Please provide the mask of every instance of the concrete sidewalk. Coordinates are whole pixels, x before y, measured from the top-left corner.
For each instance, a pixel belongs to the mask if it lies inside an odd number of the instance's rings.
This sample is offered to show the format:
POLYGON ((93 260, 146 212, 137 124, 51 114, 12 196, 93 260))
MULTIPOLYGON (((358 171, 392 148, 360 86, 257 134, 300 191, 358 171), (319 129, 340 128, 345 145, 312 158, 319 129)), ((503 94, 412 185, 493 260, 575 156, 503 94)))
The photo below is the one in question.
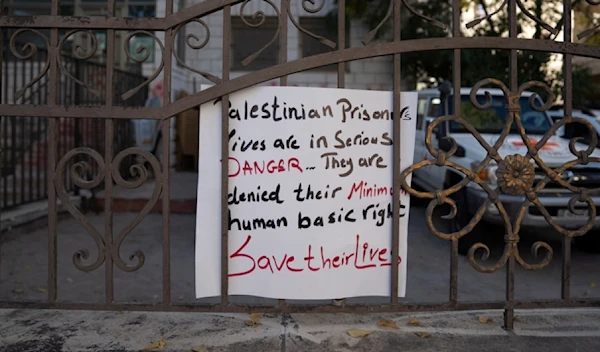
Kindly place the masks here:
POLYGON ((514 331, 509 332, 502 329, 502 311, 407 314, 309 314, 275 315, 177 313, 98 312, 26 310, 0 310, 0 352, 21 352, 30 351, 48 352, 59 351, 138 351, 148 347, 163 351, 195 351, 204 352, 229 351, 252 352, 301 351, 477 351, 600 351, 600 309, 517 311, 514 331))

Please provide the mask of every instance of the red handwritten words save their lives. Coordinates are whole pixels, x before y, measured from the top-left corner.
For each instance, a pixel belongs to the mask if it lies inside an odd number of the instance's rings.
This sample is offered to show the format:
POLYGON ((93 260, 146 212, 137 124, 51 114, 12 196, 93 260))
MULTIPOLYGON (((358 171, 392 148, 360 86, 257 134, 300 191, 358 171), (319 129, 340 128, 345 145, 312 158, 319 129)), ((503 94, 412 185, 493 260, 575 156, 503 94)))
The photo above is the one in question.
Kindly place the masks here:
MULTIPOLYGON (((315 272, 323 270, 332 270, 347 267, 352 267, 357 270, 374 269, 372 268, 391 266, 392 262, 390 253, 387 248, 382 248, 371 246, 368 242, 360 240, 360 235, 356 235, 355 248, 351 253, 330 253, 322 246, 315 248, 309 244, 307 248, 305 256, 297 257, 293 255, 285 253, 282 255, 260 255, 260 256, 249 254, 247 247, 252 240, 252 236, 248 235, 242 245, 230 255, 230 259, 242 261, 244 269, 229 274, 228 276, 232 277, 248 275, 256 271, 264 270, 274 274, 285 271, 294 273, 298 273, 306 271, 315 272)), ((401 257, 398 257, 398 264, 402 261, 401 257)))

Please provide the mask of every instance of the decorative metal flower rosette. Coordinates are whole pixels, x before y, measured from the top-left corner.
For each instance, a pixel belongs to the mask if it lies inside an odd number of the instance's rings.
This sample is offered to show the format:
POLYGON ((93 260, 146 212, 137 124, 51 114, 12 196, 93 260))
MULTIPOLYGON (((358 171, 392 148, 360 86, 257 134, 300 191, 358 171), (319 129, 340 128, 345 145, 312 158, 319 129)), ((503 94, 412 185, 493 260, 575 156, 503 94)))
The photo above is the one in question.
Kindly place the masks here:
POLYGON ((426 221, 431 232, 439 238, 450 241, 456 241, 470 232, 481 221, 489 206, 494 204, 503 220, 505 228, 505 244, 503 253, 496 263, 487 266, 484 262, 489 258, 490 250, 484 243, 474 243, 469 250, 468 257, 471 265, 480 272, 494 272, 505 266, 511 256, 524 268, 530 270, 539 270, 549 265, 554 251, 546 242, 538 241, 532 245, 532 254, 537 258, 540 249, 545 249, 545 255, 539 262, 532 264, 525 261, 521 256, 517 247, 520 227, 526 213, 532 204, 553 228, 565 237, 571 238, 585 234, 593 227, 596 216, 596 209, 590 196, 600 194, 600 188, 588 189, 571 185, 560 177, 563 172, 577 165, 586 165, 590 163, 600 162, 600 158, 590 157, 598 143, 595 129, 587 120, 570 116, 559 119, 541 139, 534 146, 527 135, 521 120, 519 100, 524 91, 534 88, 543 89, 549 96, 540 107, 533 103, 540 96, 535 94, 529 98, 529 105, 536 111, 547 111, 552 105, 554 97, 550 88, 542 82, 528 82, 519 87, 517 91, 512 91, 501 81, 494 79, 485 79, 475 84, 470 94, 470 101, 476 108, 482 110, 492 106, 492 96, 486 93, 486 103, 480 104, 477 100, 477 92, 485 86, 493 85, 501 89, 508 102, 507 111, 507 118, 497 141, 492 145, 486 142, 478 131, 467 121, 459 116, 443 116, 436 119, 428 126, 425 138, 426 148, 435 160, 423 160, 415 163, 401 173, 401 185, 409 194, 420 198, 431 199, 426 211, 426 221), (434 129, 441 124, 450 120, 459 124, 471 134, 487 152, 485 159, 474 169, 466 168, 453 162, 451 157, 457 152, 458 146, 452 137, 445 137, 452 145, 449 151, 436 150, 431 143, 434 129), (457 216, 457 207, 455 201, 449 197, 467 186, 471 182, 477 183, 489 196, 465 226, 456 232, 446 233, 437 229, 433 222, 433 215, 436 207, 446 204, 451 207, 451 213, 442 217, 449 220, 457 216), (575 146, 580 137, 572 138, 569 143, 569 149, 575 158, 555 168, 548 167, 537 153, 562 126, 575 122, 584 124, 591 133, 592 139, 586 150, 576 150, 575 146), (567 206, 572 213, 582 215, 575 207, 578 202, 586 203, 589 211, 587 221, 582 227, 573 230, 564 228, 558 225, 539 200, 538 195, 550 181, 573 193, 567 206), (448 188, 429 192, 418 191, 407 184, 407 177, 414 171, 428 166, 447 167, 454 169, 465 176, 460 182, 448 188), (528 152, 524 155, 517 154, 501 157, 498 151, 505 141, 513 124, 517 127, 518 132, 528 152), (523 195, 524 200, 512 220, 498 197, 502 194, 523 195), (496 174, 498 187, 494 189, 478 175, 491 163, 497 164, 496 174), (545 177, 535 184, 535 165, 545 177), (484 249, 479 261, 476 258, 476 251, 484 249))

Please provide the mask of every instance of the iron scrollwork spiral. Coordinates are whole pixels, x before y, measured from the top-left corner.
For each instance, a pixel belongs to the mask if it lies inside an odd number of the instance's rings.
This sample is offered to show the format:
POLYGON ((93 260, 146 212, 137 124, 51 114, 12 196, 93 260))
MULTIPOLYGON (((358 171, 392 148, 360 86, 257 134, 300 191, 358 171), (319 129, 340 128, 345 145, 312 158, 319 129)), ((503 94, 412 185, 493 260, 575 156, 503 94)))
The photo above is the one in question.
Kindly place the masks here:
MULTIPOLYGON (((48 38, 41 32, 35 29, 24 28, 18 30, 11 36, 9 44, 11 52, 14 56, 21 60, 27 60, 35 56, 38 51, 38 47, 35 43, 29 42, 23 44, 19 51, 17 48, 17 39, 19 35, 25 32, 31 32, 43 39, 47 49, 50 45, 48 38)), ((23 96, 26 90, 42 79, 46 74, 50 67, 50 55, 47 55, 44 65, 40 72, 21 88, 15 91, 13 98, 15 102, 23 96)))
MULTIPOLYGON (((84 33, 88 35, 91 41, 91 48, 86 48, 78 44, 76 44, 72 53, 74 58, 78 60, 87 60, 91 58, 96 54, 98 47, 98 41, 95 35, 92 31, 88 30, 77 29, 67 32, 58 44, 58 49, 62 49, 68 38, 77 33, 84 33)), ((65 64, 63 55, 58 54, 57 59, 62 73, 67 77, 78 84, 86 88, 89 92, 98 97, 102 94, 99 89, 95 88, 90 85, 83 82, 71 74, 65 64)))
MULTIPOLYGON (((137 250, 130 254, 129 261, 136 261, 130 266, 120 257, 120 247, 127 236, 138 225, 157 203, 163 187, 163 178, 159 161, 150 153, 138 148, 129 148, 118 153, 110 165, 106 164, 102 156, 95 150, 85 147, 78 147, 65 154, 57 164, 55 185, 58 197, 72 216, 79 222, 93 239, 97 248, 97 258, 91 263, 87 264, 84 262, 90 258, 90 251, 86 248, 78 250, 73 256, 73 263, 76 268, 85 272, 94 271, 104 263, 107 255, 112 259, 114 264, 120 269, 126 272, 133 272, 139 270, 145 262, 145 255, 141 250, 137 250), (121 229, 115 239, 111 241, 111 250, 107 251, 107 244, 102 235, 78 209, 71 200, 65 186, 66 180, 65 173, 69 161, 77 155, 81 155, 92 159, 97 165, 97 170, 104 170, 108 167, 113 180, 117 185, 126 189, 135 189, 144 184, 148 178, 148 171, 143 164, 135 164, 130 167, 129 172, 132 179, 127 181, 120 173, 120 165, 127 156, 139 155, 149 163, 156 180, 152 196, 142 210, 125 228, 121 229)), ((101 172, 93 176, 90 161, 83 160, 75 163, 70 167, 71 180, 78 187, 84 189, 92 189, 98 187, 105 179, 105 174, 101 172)))
MULTIPOLYGON (((105 242, 101 234, 77 208, 72 202, 67 192, 65 185, 66 181, 65 174, 68 162, 77 155, 91 157, 96 163, 99 170, 103 170, 105 166, 104 160, 98 152, 90 148, 84 147, 79 147, 67 152, 60 160, 57 165, 57 176, 55 184, 58 197, 69 212, 84 228, 92 237, 97 247, 97 257, 95 261, 89 264, 83 262, 89 258, 89 250, 85 248, 77 251, 73 256, 73 263, 76 268, 85 272, 90 272, 95 270, 101 266, 105 260, 105 242)), ((104 179, 104 174, 91 175, 92 169, 91 164, 87 161, 83 160, 73 164, 70 169, 72 182, 78 187, 84 189, 92 189, 98 186, 104 179), (92 175, 91 180, 87 180, 86 177, 92 175)))
POLYGON ((469 122, 458 116, 443 116, 436 119, 428 126, 426 133, 426 147, 434 159, 417 162, 402 172, 401 179, 402 187, 410 194, 420 198, 431 199, 426 211, 426 220, 431 233, 444 240, 457 241, 470 232, 482 219, 491 204, 494 204, 502 218, 505 228, 505 246, 502 256, 493 265, 485 265, 476 259, 476 251, 483 250, 480 260, 485 262, 490 256, 490 250, 484 243, 474 243, 468 251, 469 262, 479 272, 493 272, 505 266, 509 258, 513 257, 523 267, 528 270, 539 270, 550 264, 554 250, 546 243, 539 241, 532 245, 532 253, 536 258, 542 249, 545 253, 544 257, 535 264, 528 263, 521 256, 518 249, 520 226, 528 209, 533 204, 552 227, 564 236, 573 237, 583 235, 592 228, 596 215, 596 209, 590 196, 600 194, 600 189, 587 189, 569 184, 559 176, 574 165, 585 165, 591 162, 600 162, 600 158, 591 156, 597 144, 597 137, 591 124, 584 119, 567 116, 557 122, 534 145, 528 136, 521 120, 520 99, 524 91, 535 87, 543 89, 548 97, 540 107, 535 101, 540 96, 535 93, 529 98, 529 105, 536 111, 546 111, 552 105, 554 98, 550 88, 545 84, 538 82, 526 82, 516 92, 512 92, 500 81, 493 79, 484 79, 474 86, 470 95, 471 102, 477 109, 486 109, 492 106, 492 96, 485 91, 486 102, 480 103, 477 98, 477 91, 490 84, 500 88, 508 102, 508 114, 499 137, 492 147, 469 122), (457 152, 457 143, 450 137, 446 137, 452 146, 448 152, 437 150, 432 146, 432 135, 435 128, 446 121, 452 121, 460 125, 473 136, 488 153, 478 166, 472 169, 464 167, 453 162, 451 157, 457 152), (436 228, 433 222, 434 211, 437 207, 445 204, 451 207, 451 213, 442 217, 449 220, 455 217, 458 211, 456 203, 450 196, 466 187, 469 182, 477 183, 489 196, 463 228, 451 233, 446 233, 436 228), (577 158, 555 168, 548 167, 540 157, 539 152, 550 138, 564 125, 573 122, 583 123, 590 132, 593 139, 586 150, 576 150, 575 145, 580 138, 573 138, 569 143, 571 153, 577 158), (583 215, 574 208, 577 202, 585 202, 589 211, 589 217, 586 224, 575 230, 568 230, 557 224, 537 196, 551 180, 574 193, 567 206, 572 213, 583 215), (432 192, 418 191, 407 185, 407 177, 414 171, 429 166, 446 167, 457 171, 465 176, 461 181, 449 188, 432 192), (523 155, 517 154, 501 157, 498 151, 505 141, 513 124, 517 126, 517 131, 527 149, 527 153, 523 155), (526 196, 513 222, 499 198, 502 193, 526 196), (485 181, 480 178, 480 172, 493 162, 497 165, 496 174, 498 187, 494 189, 485 181), (534 165, 545 173, 545 178, 534 185, 534 165))
MULTIPOLYGON (((265 50, 275 42, 279 36, 280 31, 281 27, 280 18, 280 12, 277 6, 270 0, 262 0, 267 3, 273 8, 276 13, 278 21, 277 22, 277 27, 275 33, 269 42, 255 52, 244 59, 240 62, 243 66, 247 66, 259 57, 261 53, 265 50)), ((263 11, 259 11, 255 12, 252 16, 253 19, 258 19, 258 22, 254 23, 248 21, 247 16, 244 11, 247 5, 251 0, 245 0, 242 4, 240 10, 240 17, 243 23, 247 26, 251 28, 258 28, 264 25, 266 21, 266 16, 263 11)))
MULTIPOLYGON (((553 27, 541 19, 530 13, 521 0, 516 0, 516 4, 523 14, 535 22, 540 26, 555 36, 559 34, 559 30, 553 27)), ((470 29, 482 22, 482 21, 487 20, 497 14, 507 6, 509 0, 504 0, 498 8, 494 11, 481 18, 478 18, 466 24, 466 28, 470 29)))
MULTIPOLYGON (((394 0, 390 0, 387 11, 385 15, 377 25, 370 31, 366 34, 362 41, 363 45, 367 45, 374 39, 381 28, 392 16, 394 7, 394 0)), ((401 0, 403 5, 409 12, 434 26, 444 30, 448 30, 448 26, 436 19, 427 16, 419 12, 406 0, 401 0)))
MULTIPOLYGON (((181 24, 174 29, 175 36, 179 34, 180 29, 191 23, 197 23, 202 26, 206 32, 204 36, 204 40, 201 40, 201 37, 193 33, 186 34, 185 38, 185 42, 188 47, 194 50, 201 50, 209 43, 211 35, 210 29, 208 25, 202 19, 196 18, 181 24)), ((215 84, 219 84, 223 81, 221 79, 211 74, 204 71, 199 70, 188 65, 180 58, 177 50, 173 50, 173 54, 178 63, 183 67, 204 77, 215 84)))
POLYGON ((137 30, 130 33, 126 38, 124 42, 124 50, 127 58, 137 63, 144 63, 150 58, 151 52, 151 48, 149 48, 145 45, 141 45, 136 51, 137 56, 131 53, 129 45, 132 38, 139 35, 149 36, 155 42, 159 45, 161 53, 161 60, 159 66, 151 76, 146 81, 122 94, 121 99, 125 101, 129 99, 141 89, 149 84, 156 79, 163 69, 164 65, 164 59, 165 49, 163 43, 151 32, 144 30, 137 30))
POLYGON ((143 252, 139 250, 134 251, 129 257, 130 262, 136 259, 135 265, 129 266, 121 259, 120 252, 120 248, 125 238, 145 217, 150 212, 157 202, 160 196, 163 185, 163 180, 160 163, 155 156, 143 149, 132 147, 122 151, 116 156, 111 164, 111 173, 114 181, 117 185, 126 189, 134 189, 139 187, 147 181, 148 177, 148 171, 143 164, 135 164, 130 167, 129 172, 133 180, 125 180, 120 173, 120 165, 125 158, 137 154, 147 161, 150 165, 155 178, 155 183, 152 195, 144 207, 136 217, 124 228, 120 230, 112 246, 112 254, 113 261, 118 268, 126 272, 131 272, 136 271, 142 267, 145 260, 145 256, 143 252))
MULTIPOLYGON (((301 32, 317 40, 322 44, 334 49, 338 46, 336 43, 324 37, 317 35, 301 26, 292 15, 291 6, 291 1, 288 1, 288 7, 287 12, 290 19, 293 25, 301 32)), ((326 0, 320 0, 318 3, 314 0, 302 0, 302 6, 305 12, 312 14, 315 14, 322 10, 326 4, 326 0), (310 3, 311 6, 307 5, 310 3)))

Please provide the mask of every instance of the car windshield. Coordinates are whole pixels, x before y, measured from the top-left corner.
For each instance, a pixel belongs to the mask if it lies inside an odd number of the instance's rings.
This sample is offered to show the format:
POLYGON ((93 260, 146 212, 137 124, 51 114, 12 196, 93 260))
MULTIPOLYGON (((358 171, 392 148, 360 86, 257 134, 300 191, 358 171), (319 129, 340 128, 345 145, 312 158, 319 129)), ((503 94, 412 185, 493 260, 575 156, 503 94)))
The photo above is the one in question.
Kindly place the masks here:
MULTIPOLYGON (((505 124, 508 115, 506 98, 503 96, 492 96, 492 104, 489 108, 482 110, 478 109, 471 103, 469 95, 463 95, 461 98, 461 117, 470 123, 478 132, 495 134, 500 133, 505 124)), ((534 110, 530 105, 528 96, 520 98, 520 108, 521 120, 527 134, 538 134, 543 135, 551 128, 552 124, 545 113, 534 110)), ((450 133, 467 133, 468 131, 458 122, 450 121, 450 133)), ((454 111, 453 104, 453 96, 448 97, 448 107, 451 114, 454 111)), ((478 95, 477 100, 482 105, 486 103, 486 97, 483 95, 478 95)), ((518 133, 515 122, 511 127, 511 133, 518 133)), ((536 99, 535 103, 537 107, 542 105, 540 100, 536 99)))

